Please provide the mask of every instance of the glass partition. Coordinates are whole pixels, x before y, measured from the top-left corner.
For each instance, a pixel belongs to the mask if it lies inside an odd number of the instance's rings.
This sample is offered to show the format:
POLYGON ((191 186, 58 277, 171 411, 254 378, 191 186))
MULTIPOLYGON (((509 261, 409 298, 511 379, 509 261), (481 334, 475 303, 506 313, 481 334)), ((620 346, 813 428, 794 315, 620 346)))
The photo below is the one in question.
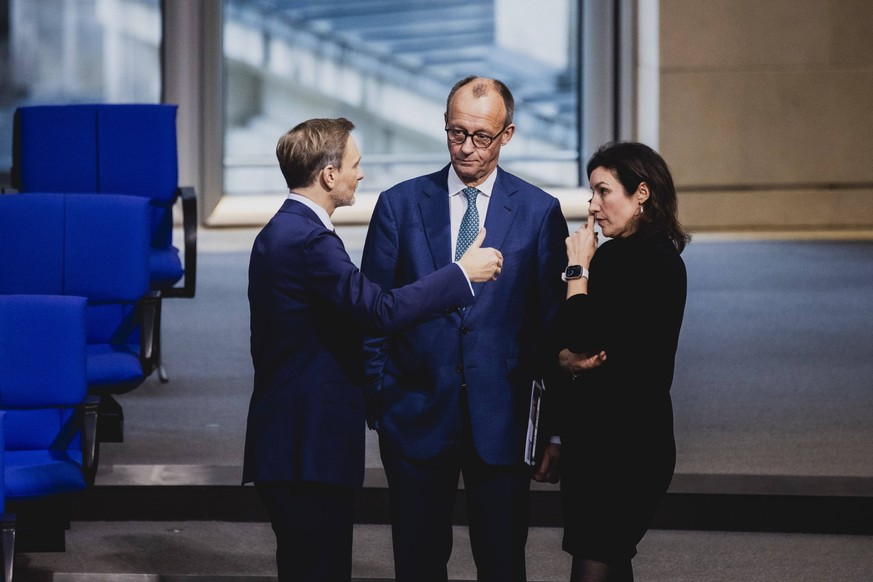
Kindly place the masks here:
POLYGON ((0 3, 0 145, 0 171, 3 175, 2 184, 7 185, 12 153, 12 122, 15 109, 23 105, 96 102, 159 102, 161 89, 160 58, 161 29, 160 0, 7 0, 0 3))
POLYGON ((498 77, 510 87, 517 101, 515 138, 502 154, 502 166, 543 187, 578 185, 578 4, 569 0, 242 0, 224 0, 224 191, 226 196, 280 192, 282 185, 273 150, 280 135, 308 117, 347 117, 357 124, 356 137, 364 154, 367 190, 380 190, 396 182, 438 168, 447 163, 443 117, 446 95, 455 81, 470 74, 498 77))

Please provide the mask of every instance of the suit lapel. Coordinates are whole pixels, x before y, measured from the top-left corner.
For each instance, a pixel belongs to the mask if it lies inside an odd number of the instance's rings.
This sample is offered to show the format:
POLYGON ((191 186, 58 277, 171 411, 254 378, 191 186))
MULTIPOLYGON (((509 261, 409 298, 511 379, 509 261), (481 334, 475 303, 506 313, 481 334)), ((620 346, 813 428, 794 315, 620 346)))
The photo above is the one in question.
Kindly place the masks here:
POLYGON ((452 262, 451 247, 452 249, 447 181, 448 165, 443 171, 434 175, 436 179, 428 182, 422 187, 418 205, 428 247, 436 270, 452 262))
POLYGON ((498 173, 489 203, 484 225, 487 232, 483 246, 501 248, 509 232, 515 214, 516 202, 514 198, 518 189, 506 178, 506 174, 498 167, 498 173))
MULTIPOLYGON (((425 234, 435 270, 452 262, 451 250, 452 246, 450 223, 447 179, 448 166, 422 187, 418 205, 425 234)), ((498 173, 489 203, 484 225, 487 232, 483 246, 501 249, 510 231, 517 205, 514 199, 518 189, 498 166, 498 173)), ((478 303, 491 286, 497 283, 473 283, 473 287, 478 303)), ((475 309, 475 304, 465 309, 464 318, 469 317, 475 309)))
MULTIPOLYGON (((500 249, 504 247, 504 242, 509 232, 514 217, 515 203, 513 198, 517 190, 510 182, 502 170, 497 168, 498 173, 489 203, 484 225, 486 229, 486 237, 482 246, 500 249)), ((474 291, 478 299, 495 283, 474 283, 474 291)))
MULTIPOLYGON (((489 203, 484 225, 486 229, 486 237, 482 246, 495 248, 499 250, 504 247, 504 242, 508 236, 515 213, 516 204, 514 197, 518 189, 506 177, 505 173, 498 167, 498 173, 489 203)), ((473 289, 477 299, 476 303, 466 309, 464 313, 465 319, 471 317, 475 312, 475 307, 481 302, 488 292, 497 282, 490 282, 486 283, 473 283, 473 289)))

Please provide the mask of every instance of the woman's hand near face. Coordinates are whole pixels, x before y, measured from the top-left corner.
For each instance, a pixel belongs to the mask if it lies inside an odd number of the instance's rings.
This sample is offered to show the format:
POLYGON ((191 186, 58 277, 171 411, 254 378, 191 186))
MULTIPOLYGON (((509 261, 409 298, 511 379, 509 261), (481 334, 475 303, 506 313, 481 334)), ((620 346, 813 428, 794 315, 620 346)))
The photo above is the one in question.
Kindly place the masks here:
MULTIPOLYGON (((576 231, 566 238, 568 265, 579 265, 587 270, 594 253, 597 248, 597 234, 594 228, 594 214, 589 214, 588 220, 576 231)), ((567 281, 567 299, 577 294, 588 294, 588 278, 583 276, 577 279, 571 279, 567 281)))
POLYGON ((598 240, 598 236, 595 230, 594 214, 589 214, 587 221, 576 231, 571 234, 566 240, 567 253, 569 265, 580 265, 588 269, 592 257, 597 248, 598 240))

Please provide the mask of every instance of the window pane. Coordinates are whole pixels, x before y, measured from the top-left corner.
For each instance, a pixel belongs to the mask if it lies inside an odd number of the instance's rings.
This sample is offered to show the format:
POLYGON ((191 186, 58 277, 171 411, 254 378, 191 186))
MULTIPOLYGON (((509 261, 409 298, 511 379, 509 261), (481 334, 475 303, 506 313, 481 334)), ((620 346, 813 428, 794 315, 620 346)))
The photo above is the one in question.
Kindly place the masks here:
POLYGON ((12 120, 15 108, 22 105, 96 102, 160 102, 160 51, 161 31, 160 0, 9 0, 0 4, 0 82, 0 167, 6 173, 11 165, 12 120))
POLYGON ((568 0, 296 0, 224 0, 225 109, 225 190, 227 194, 270 193, 281 191, 283 184, 273 153, 279 136, 305 118, 346 116, 357 125, 356 138, 363 152, 366 178, 362 187, 376 191, 415 175, 436 170, 448 162, 443 121, 446 95, 454 82, 470 74, 496 77, 506 82, 516 97, 516 135, 500 156, 503 167, 543 186, 576 186, 578 178, 577 107, 576 78, 577 1, 568 0))

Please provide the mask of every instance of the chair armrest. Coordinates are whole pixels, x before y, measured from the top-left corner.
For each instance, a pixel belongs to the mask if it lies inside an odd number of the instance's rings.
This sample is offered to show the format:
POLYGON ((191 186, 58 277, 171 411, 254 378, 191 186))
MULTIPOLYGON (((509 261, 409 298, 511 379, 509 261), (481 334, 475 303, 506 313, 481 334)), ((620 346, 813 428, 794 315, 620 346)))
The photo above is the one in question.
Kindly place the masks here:
POLYGON ((197 243, 197 227, 198 223, 196 194, 193 187, 178 187, 177 192, 177 198, 181 198, 183 217, 184 247, 184 283, 182 287, 173 287, 162 292, 163 297, 194 298, 196 289, 197 243))

